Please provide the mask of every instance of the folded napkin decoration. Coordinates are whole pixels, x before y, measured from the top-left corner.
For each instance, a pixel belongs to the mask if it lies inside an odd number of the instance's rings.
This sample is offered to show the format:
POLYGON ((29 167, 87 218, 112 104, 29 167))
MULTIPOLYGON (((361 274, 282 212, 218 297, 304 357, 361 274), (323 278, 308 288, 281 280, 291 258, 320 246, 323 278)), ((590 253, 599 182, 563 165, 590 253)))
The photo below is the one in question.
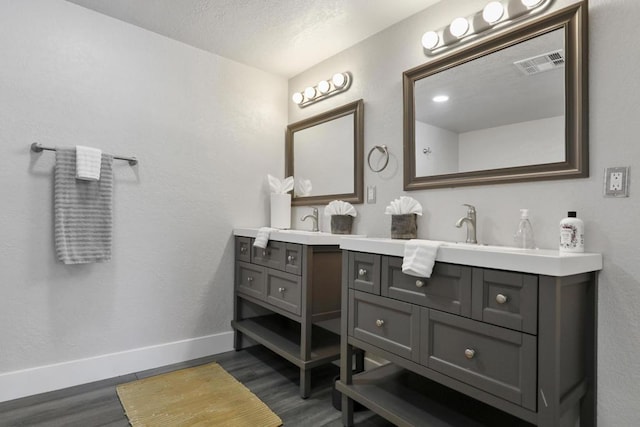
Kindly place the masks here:
POLYGON ((100 149, 78 145, 76 148, 76 179, 93 181, 97 181, 100 179, 100 175, 102 158, 102 152, 100 149))
POLYGON ((324 212, 325 216, 340 215, 349 215, 354 217, 358 215, 355 209, 349 202, 345 202, 340 200, 334 200, 328 204, 325 208, 324 212))
POLYGON ((271 189, 271 193, 280 194, 284 194, 290 192, 294 187, 294 181, 293 177, 288 177, 283 180, 281 180, 269 174, 268 175, 268 181, 271 189))
POLYGON ((295 190, 296 196, 301 197, 306 197, 311 195, 312 188, 312 184, 310 180, 301 178, 296 180, 296 186, 295 190))
POLYGON ((432 272, 437 254, 438 249, 443 242, 415 239, 411 239, 405 243, 402 268, 402 272, 409 275, 430 278, 432 272))
POLYGON ((414 214, 418 215, 422 215, 423 210, 421 204, 416 200, 410 197, 403 196, 390 202, 390 205, 385 208, 385 214, 392 215, 414 214))

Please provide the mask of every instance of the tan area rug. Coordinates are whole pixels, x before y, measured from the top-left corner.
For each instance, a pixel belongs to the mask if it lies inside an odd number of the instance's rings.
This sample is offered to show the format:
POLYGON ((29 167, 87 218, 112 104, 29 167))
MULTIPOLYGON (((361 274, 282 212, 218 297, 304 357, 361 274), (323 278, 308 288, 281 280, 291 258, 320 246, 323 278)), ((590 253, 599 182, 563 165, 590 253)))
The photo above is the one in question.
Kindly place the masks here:
POLYGON ((179 426, 218 426, 275 427, 283 425, 281 419, 248 389, 216 363, 212 363, 191 368, 180 370, 124 384, 117 386, 117 393, 132 427, 179 426))

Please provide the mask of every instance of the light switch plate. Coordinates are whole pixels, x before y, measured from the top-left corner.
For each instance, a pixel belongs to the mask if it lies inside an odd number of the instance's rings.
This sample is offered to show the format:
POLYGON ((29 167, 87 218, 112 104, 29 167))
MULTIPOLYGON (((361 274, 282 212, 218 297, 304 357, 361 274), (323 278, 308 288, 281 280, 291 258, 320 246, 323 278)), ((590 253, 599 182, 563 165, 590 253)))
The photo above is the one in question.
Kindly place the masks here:
POLYGON ((629 197, 629 167, 610 167, 605 169, 604 184, 604 197, 629 197))

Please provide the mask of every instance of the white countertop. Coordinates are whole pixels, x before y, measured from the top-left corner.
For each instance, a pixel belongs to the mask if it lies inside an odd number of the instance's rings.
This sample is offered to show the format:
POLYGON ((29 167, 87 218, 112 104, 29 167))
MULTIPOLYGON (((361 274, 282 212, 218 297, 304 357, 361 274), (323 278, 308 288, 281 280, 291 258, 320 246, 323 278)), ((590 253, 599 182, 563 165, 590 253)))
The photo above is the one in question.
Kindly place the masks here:
MULTIPOLYGON (((281 241, 291 243, 295 243, 309 245, 339 245, 342 239, 346 237, 366 237, 363 235, 354 235, 334 234, 323 232, 316 232, 301 230, 275 230, 270 233, 270 240, 281 241)), ((251 228, 238 228, 234 229, 234 235, 239 236, 255 238, 257 235, 259 228, 251 228)))
MULTIPOLYGON (((436 261, 457 264, 554 276, 565 276, 593 271, 602 270, 602 255, 595 253, 560 254, 558 250, 540 249, 523 249, 507 247, 482 245, 475 245, 460 243, 443 242, 437 251, 436 261)), ((401 240, 385 238, 369 238, 345 237, 340 242, 340 249, 402 257, 406 240, 401 240)))

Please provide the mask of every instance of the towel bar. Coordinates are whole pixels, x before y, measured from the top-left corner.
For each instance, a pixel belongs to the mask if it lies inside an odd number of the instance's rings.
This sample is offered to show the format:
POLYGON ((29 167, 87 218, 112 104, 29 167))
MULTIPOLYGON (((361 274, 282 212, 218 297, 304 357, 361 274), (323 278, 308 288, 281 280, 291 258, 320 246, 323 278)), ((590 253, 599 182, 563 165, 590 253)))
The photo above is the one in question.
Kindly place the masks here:
MULTIPOLYGON (((35 142, 31 144, 31 151, 36 152, 42 152, 43 150, 52 151, 56 151, 56 148, 50 147, 46 147, 40 144, 40 143, 35 142)), ((114 156, 112 157, 115 159, 124 160, 129 162, 129 165, 133 166, 137 165, 138 161, 135 157, 114 156)))

